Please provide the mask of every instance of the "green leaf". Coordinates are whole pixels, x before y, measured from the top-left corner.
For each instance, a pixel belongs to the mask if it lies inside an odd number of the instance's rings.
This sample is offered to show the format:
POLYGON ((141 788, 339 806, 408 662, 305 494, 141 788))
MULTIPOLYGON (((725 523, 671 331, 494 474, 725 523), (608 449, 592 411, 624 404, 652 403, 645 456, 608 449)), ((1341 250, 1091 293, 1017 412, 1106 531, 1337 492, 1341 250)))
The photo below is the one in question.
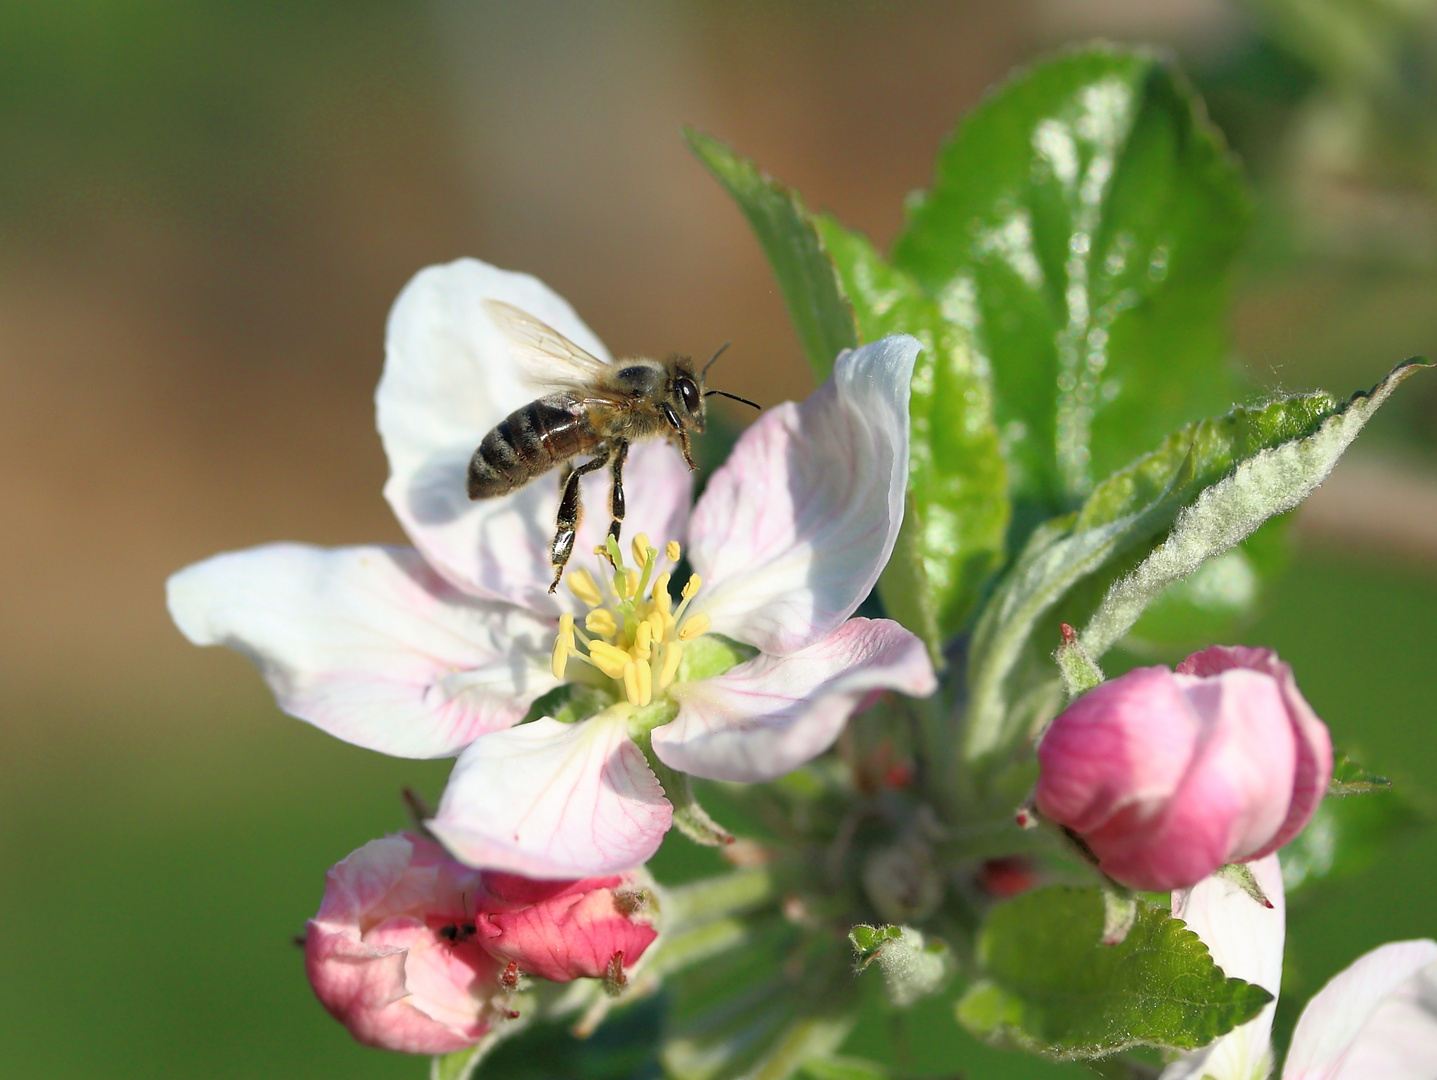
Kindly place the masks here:
MULTIPOLYGON (((1324 416, 1314 429, 1277 443, 1265 439, 1268 449, 1243 454, 1241 445, 1218 451, 1218 458, 1229 457, 1238 463, 1229 474, 1185 502, 1165 539, 1132 572, 1113 584, 1082 634, 1082 643, 1093 655, 1101 655, 1133 626, 1145 607, 1166 588, 1189 575, 1254 532, 1268 518, 1295 508, 1322 482, 1369 419, 1403 381, 1426 363, 1410 362, 1400 366, 1370 392, 1354 395, 1347 403, 1324 416)), ((1288 426, 1280 408, 1267 431, 1280 432, 1288 426)), ((1192 451, 1194 458, 1210 448, 1200 447, 1203 425, 1199 425, 1192 451)))
POLYGON ((1048 522, 1037 530, 985 609, 974 634, 969 663, 970 697, 966 751, 970 760, 995 752, 1036 719, 1013 705, 1026 695, 1041 697, 1042 681, 1056 679, 1051 667, 1041 676, 1024 660, 1038 619, 1051 619, 1054 645, 1058 623, 1084 624, 1079 641, 1096 661, 1130 628, 1146 606, 1165 589, 1241 541, 1268 518, 1293 508, 1321 482, 1368 419, 1402 381, 1425 364, 1410 362, 1400 366, 1370 393, 1359 393, 1341 405, 1325 394, 1299 395, 1192 424, 1168 437, 1156 450, 1109 477, 1093 491, 1079 512, 1048 522))
POLYGON ((1000 450, 988 376, 973 354, 967 331, 949 320, 909 276, 887 265, 866 239, 825 216, 816 224, 838 270, 863 341, 870 342, 895 333, 910 333, 923 343, 912 378, 908 499, 902 531, 879 588, 887 613, 924 639, 937 659, 943 643, 963 626, 986 579, 1004 560, 1010 512, 1006 465, 1000 450))
POLYGON ((940 156, 933 187, 913 208, 892 260, 938 300, 945 314, 973 329, 975 347, 993 369, 998 424, 1013 468, 1013 493, 1023 519, 1033 522, 1075 506, 1100 478, 1183 422, 1224 409, 1235 397, 1225 358, 1230 271, 1250 215, 1237 168, 1195 97, 1162 57, 1150 51, 1100 46, 1069 52, 1019 75, 970 114, 940 156))
POLYGON ((1387 790, 1392 787, 1391 780, 1368 772, 1342 752, 1336 752, 1334 760, 1333 771, 1327 794, 1331 796, 1343 796, 1355 794, 1363 794, 1387 790))
POLYGON ((1290 898, 1295 894, 1306 895, 1319 885, 1359 875, 1372 866, 1394 842, 1431 821, 1430 815, 1397 790, 1379 788, 1367 798, 1325 798, 1305 829, 1281 851, 1281 860, 1285 888, 1290 898))
POLYGON ((1182 656, 1214 641, 1233 640, 1244 625, 1255 615, 1271 581, 1286 568, 1289 559, 1289 514, 1274 517, 1236 547, 1204 564, 1191 576, 1174 583, 1156 597, 1124 639, 1121 647, 1138 655, 1162 657, 1182 656))
POLYGON ((726 189, 748 220, 773 269, 809 364, 819 381, 826 378, 838 353, 857 344, 853 315, 844 298, 832 264, 815 229, 795 192, 762 173, 752 161, 736 154, 722 143, 687 127, 683 134, 691 149, 726 189))
POLYGON ((1196 934, 1164 911, 1139 900, 1135 922, 1120 945, 1101 945, 1105 906, 1099 890, 1050 887, 1031 892, 994 908, 979 939, 979 957, 986 974, 958 1003, 959 1021, 980 1037, 1062 1059, 1099 1058, 1139 1044, 1184 1050, 1194 1049, 1254 1017, 1273 996, 1259 986, 1225 976, 1196 934))

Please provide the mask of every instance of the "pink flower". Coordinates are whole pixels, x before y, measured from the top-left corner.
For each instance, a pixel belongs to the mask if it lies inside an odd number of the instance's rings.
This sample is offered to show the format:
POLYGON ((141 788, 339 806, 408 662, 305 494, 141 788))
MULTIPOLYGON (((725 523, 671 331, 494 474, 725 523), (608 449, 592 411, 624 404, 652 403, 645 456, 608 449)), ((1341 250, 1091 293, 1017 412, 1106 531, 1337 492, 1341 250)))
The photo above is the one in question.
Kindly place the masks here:
POLYGON ((616 875, 573 882, 535 881, 511 874, 489 873, 483 876, 487 894, 486 909, 477 924, 486 950, 499 960, 516 963, 520 971, 554 981, 568 981, 577 977, 602 977, 619 972, 639 958, 658 933, 645 918, 647 893, 635 887, 633 875, 616 875))
MULTIPOLYGON (((1431 1080, 1437 1052, 1437 945, 1431 939, 1388 943, 1369 952, 1334 977, 1308 1003, 1298 1020, 1281 1074, 1284 1080, 1431 1080)), ((1250 865, 1255 879, 1272 906, 1264 907, 1230 879, 1218 875, 1172 895, 1173 910, 1208 946, 1213 958, 1226 974, 1269 989, 1275 999, 1255 1018, 1167 1067, 1160 1080, 1261 1080, 1272 1072, 1271 1030, 1281 978, 1285 924, 1283 882, 1276 855, 1269 855, 1250 865)))
POLYGON ((322 908, 310 923, 306 943, 306 970, 319 1001, 363 1043, 404 1052, 442 1054, 470 1045, 510 1018, 507 996, 521 974, 562 982, 581 977, 622 976, 658 935, 650 920, 651 898, 632 875, 568 882, 534 882, 506 874, 486 874, 453 861, 435 842, 407 833, 370 842, 328 871, 322 908))
POLYGON ((625 471, 628 511, 624 527, 639 565, 619 573, 590 554, 608 525, 604 482, 585 485, 586 516, 560 593, 548 594, 558 483, 547 476, 506 497, 470 503, 465 494, 466 463, 485 432, 537 393, 520 382, 510 343, 482 303, 497 299, 526 311, 602 359, 609 354, 567 304, 534 278, 465 260, 421 271, 398 298, 388 324, 386 368, 377 393, 378 424, 391 467, 384 494, 415 546, 325 549, 287 543, 221 555, 177 573, 169 582, 169 610, 190 641, 236 647, 256 662, 284 709, 349 742, 404 757, 460 756, 430 829, 466 863, 542 878, 572 878, 621 872, 652 856, 671 823, 672 808, 645 754, 692 776, 761 781, 791 770, 829 747, 854 709, 876 689, 926 696, 937 684, 922 642, 893 621, 850 618, 886 565, 901 523, 907 479, 909 383, 918 342, 896 336, 841 355, 829 380, 804 402, 770 408, 743 436, 690 515, 691 479, 677 450, 662 441, 635 446, 625 471), (585 686, 594 704, 572 723, 545 716, 520 724, 538 697, 568 682, 585 686), (666 584, 681 543, 696 573, 673 604, 666 584))
POLYGON ((1194 885, 1225 863, 1259 859, 1290 841, 1308 822, 1331 779, 1332 755, 1328 732, 1298 691, 1290 670, 1271 650, 1215 646, 1186 658, 1175 673, 1162 666, 1138 669, 1099 685, 1069 706, 1051 725, 1038 749, 1041 772, 1035 796, 1040 813, 1078 834, 1110 877, 1139 890, 1166 890, 1194 885))

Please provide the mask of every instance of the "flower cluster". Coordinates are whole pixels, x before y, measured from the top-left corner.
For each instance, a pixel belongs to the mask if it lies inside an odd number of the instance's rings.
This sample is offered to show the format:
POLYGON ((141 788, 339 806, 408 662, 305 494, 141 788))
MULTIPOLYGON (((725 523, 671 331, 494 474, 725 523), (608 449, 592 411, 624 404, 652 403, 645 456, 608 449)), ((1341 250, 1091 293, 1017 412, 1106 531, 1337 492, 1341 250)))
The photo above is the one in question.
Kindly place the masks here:
MULTIPOLYGON (((448 1054, 502 1035, 548 984, 595 979, 616 994, 645 957, 664 973, 746 939, 727 918, 768 903, 775 923, 818 938, 858 924, 897 1004, 939 991, 981 948, 951 949, 944 937, 1045 881, 1044 850, 1018 842, 1010 793, 957 749, 963 691, 941 694, 932 658, 942 650, 891 619, 855 617, 895 551, 910 499, 910 393, 920 342, 901 334, 840 353, 824 383, 804 401, 771 407, 745 431, 696 501, 684 456, 662 439, 634 446, 626 464, 628 542, 607 533, 608 515, 585 517, 560 591, 550 592, 557 492, 547 476, 501 498, 467 500, 465 468, 481 437, 537 395, 518 375, 512 345, 490 302, 525 312, 606 363, 609 354, 566 303, 533 278, 464 259, 420 272, 394 304, 376 409, 391 472, 383 493, 414 546, 325 548, 281 543, 217 556, 177 573, 168 584, 171 614, 193 643, 235 647, 254 661, 286 711, 346 741, 395 756, 457 759, 435 812, 410 832, 370 842, 334 867, 306 940, 307 973, 320 1001, 360 1042, 412 1053, 448 1054), (792 851, 736 844, 730 861, 751 870, 772 862, 792 875, 781 895, 765 871, 699 888, 678 911, 710 910, 702 941, 674 960, 658 937, 662 896, 643 868, 676 821, 698 838, 688 777, 751 784, 780 779, 828 751, 848 731, 832 764, 770 793, 792 851), (963 814, 999 819, 997 844, 963 814), (864 926, 873 917, 928 926, 864 926), (884 708, 849 722, 891 691, 884 708)), ((1173 913, 1202 935, 1222 970, 1276 991, 1283 899, 1274 854, 1310 822, 1334 772, 1330 738, 1285 665, 1269 650, 1214 645, 1170 668, 1148 666, 1103 682, 1094 662, 1088 692, 1045 712, 1032 805, 1063 853, 1079 848, 1108 899, 1137 908, 1130 890, 1173 891, 1173 913), (1247 863, 1270 908, 1230 893, 1231 863, 1247 863)), ((1390 945, 1353 966, 1308 1007, 1284 1077, 1346 1076, 1331 1061, 1379 1061, 1383 1031, 1396 1024, 1404 1054, 1421 1043, 1409 1011, 1432 984, 1432 943, 1390 945), (1366 1009, 1346 1027, 1324 1015, 1366 1009)), ((1262 1077, 1270 1066, 1271 1007, 1163 1076, 1262 1077)), ((1006 628, 973 631, 989 662, 1010 665, 983 684, 992 702, 1024 646, 1021 635, 999 649, 983 634, 1027 634, 1015 585, 1006 628)), ((786 959, 772 1001, 804 1002, 786 959)), ((995 723, 1017 732, 1037 714, 1013 701, 995 723)), ((824 948, 789 949, 795 971, 824 948)), ((1037 576, 1047 566, 1040 557, 1014 571, 1037 576)), ((1105 946, 1127 932, 1105 926, 1105 946)))

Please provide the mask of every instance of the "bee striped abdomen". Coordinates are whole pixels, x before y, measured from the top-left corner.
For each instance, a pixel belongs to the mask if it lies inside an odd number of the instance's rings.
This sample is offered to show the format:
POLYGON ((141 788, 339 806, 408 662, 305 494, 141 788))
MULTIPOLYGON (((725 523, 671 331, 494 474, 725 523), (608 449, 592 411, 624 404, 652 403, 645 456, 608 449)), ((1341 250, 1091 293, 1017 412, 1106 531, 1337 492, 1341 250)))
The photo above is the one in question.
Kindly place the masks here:
POLYGON ((570 394, 554 394, 534 401, 514 411, 485 436, 470 460, 467 479, 468 495, 472 500, 506 495, 563 462, 593 449, 599 440, 579 400, 570 394))

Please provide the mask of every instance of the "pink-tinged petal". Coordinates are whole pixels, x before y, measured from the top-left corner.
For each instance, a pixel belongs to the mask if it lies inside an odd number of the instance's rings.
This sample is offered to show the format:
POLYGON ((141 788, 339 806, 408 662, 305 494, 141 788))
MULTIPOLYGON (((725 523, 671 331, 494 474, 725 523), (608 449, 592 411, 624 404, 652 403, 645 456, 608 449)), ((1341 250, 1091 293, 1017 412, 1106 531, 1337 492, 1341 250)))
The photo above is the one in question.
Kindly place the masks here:
POLYGON ((826 637, 848 618, 873 587, 890 555, 902 520, 908 468, 910 379, 920 344, 909 336, 896 336, 839 355, 831 378, 803 402, 770 409, 742 435, 725 465, 714 474, 694 512, 690 533, 689 560, 706 583, 694 606, 711 617, 715 631, 778 655, 796 652, 826 637))
POLYGON ((477 872, 465 875, 462 867, 448 866, 435 857, 436 845, 415 838, 396 836, 370 842, 331 869, 326 876, 326 892, 320 911, 310 923, 306 940, 306 971, 318 1000, 363 1043, 409 1053, 446 1053, 474 1043, 489 1029, 489 1017, 483 1002, 463 989, 475 985, 477 972, 495 974, 495 962, 475 946, 466 964, 455 959, 450 975, 458 982, 448 987, 431 979, 421 990, 410 978, 409 964, 416 950, 423 952, 435 943, 434 935, 417 913, 427 904, 447 902, 441 894, 458 886, 457 875, 471 878, 465 883, 475 896, 479 891, 477 872))
POLYGON ((671 822, 672 809, 639 748, 628 738, 626 716, 615 711, 573 725, 546 718, 479 738, 459 757, 430 829, 456 857, 471 865, 503 870, 538 878, 579 878, 621 871, 645 862, 657 849, 671 822))
POLYGON ((1295 1028, 1282 1080, 1432 1080, 1437 1074, 1437 942, 1422 940, 1388 943, 1366 954, 1336 976, 1308 1002, 1295 1028))
POLYGON ((1260 857, 1282 848, 1306 826, 1326 792, 1332 775, 1333 754, 1329 732, 1299 690, 1290 665, 1281 661, 1272 649, 1239 646, 1213 646, 1190 656, 1176 667, 1178 673, 1205 677, 1236 669, 1257 671, 1273 678, 1278 685, 1293 731, 1296 753, 1292 799, 1284 820, 1270 840, 1248 857, 1260 857))
MULTIPOLYGON (((455 585, 479 597, 519 604, 544 612, 557 612, 559 603, 546 592, 553 576, 548 556, 559 498, 557 473, 550 473, 510 496, 471 502, 466 493, 467 463, 484 436, 511 412, 541 395, 524 379, 510 340, 484 308, 484 299, 502 300, 539 319, 600 359, 609 360, 608 352, 567 303, 532 276, 501 270, 471 258, 422 270, 408 284, 394 305, 387 328, 385 369, 376 396, 379 429, 391 468, 384 494, 409 536, 434 566, 455 585)), ((627 532, 647 531, 659 540, 682 537, 691 495, 691 480, 679 454, 664 442, 634 448, 626 468, 627 532)), ((589 478, 583 489, 588 510, 575 549, 582 553, 601 543, 609 522, 607 473, 589 478)))
POLYGON ((1184 675, 1171 676, 1200 720, 1201 744, 1194 762, 1163 809, 1143 827, 1136 827, 1132 814, 1119 814, 1087 836, 1105 871, 1121 881, 1136 882, 1155 889, 1174 888, 1206 876, 1223 863, 1246 860, 1273 834, 1285 818, 1289 803, 1284 787, 1274 788, 1273 776, 1292 777, 1295 753, 1289 727, 1279 720, 1284 710, 1274 681, 1256 672, 1237 670, 1206 680, 1184 675))
POLYGON ((1181 784, 1201 735, 1201 720, 1187 702, 1171 673, 1160 666, 1132 670, 1121 678, 1105 681, 1073 702, 1047 730, 1037 750, 1041 771, 1036 793, 1038 809, 1046 816, 1084 835, 1100 827, 1131 807, 1140 820, 1151 820, 1181 784))
POLYGON ((1255 1018, 1166 1068, 1160 1080, 1195 1080, 1204 1076, 1233 1080, 1265 1077, 1271 1060, 1270 1037, 1281 973, 1285 928, 1285 900, 1279 863, 1273 854, 1247 866, 1273 907, 1264 907, 1229 878, 1212 875, 1191 888, 1172 893, 1172 915, 1183 920, 1207 945, 1213 959, 1227 976, 1240 978, 1265 988, 1275 997, 1255 1018))
POLYGON ((410 1004, 431 1019, 472 1038, 474 1033, 482 1035, 489 1025, 476 1019, 476 1005, 500 991, 499 977, 502 965, 473 941, 455 945, 437 938, 431 933, 425 933, 409 946, 405 964, 405 982, 411 994, 410 1004))
POLYGON ((653 731, 654 752, 669 766, 698 777, 754 782, 778 777, 818 755, 832 745, 849 717, 872 690, 895 690, 917 698, 934 692, 937 683, 926 649, 914 635, 890 620, 851 619, 816 644, 787 656, 761 654, 719 676, 693 683, 675 685, 669 692, 680 704, 676 720, 653 731))
MULTIPOLYGON (((483 915, 479 929, 484 948, 499 961, 515 963, 522 972, 558 982, 581 977, 603 977, 616 956, 625 969, 635 963, 657 936, 657 930, 644 918, 621 906, 615 891, 634 887, 633 877, 614 876, 557 884, 549 896, 535 897, 533 888, 522 890, 533 899, 509 910, 489 911, 483 915)), ((486 875, 486 885, 495 886, 494 875, 486 875)), ((493 908, 493 898, 486 906, 493 908)))
POLYGON ((477 601, 460 593, 431 570, 412 549, 380 547, 325 549, 295 544, 278 544, 217 556, 175 574, 167 585, 170 611, 181 631, 196 645, 226 644, 248 656, 258 667, 284 710, 348 742, 396 756, 422 758, 452 755, 484 733, 505 728, 520 720, 533 700, 556 685, 549 663, 554 623, 511 605, 477 601))

